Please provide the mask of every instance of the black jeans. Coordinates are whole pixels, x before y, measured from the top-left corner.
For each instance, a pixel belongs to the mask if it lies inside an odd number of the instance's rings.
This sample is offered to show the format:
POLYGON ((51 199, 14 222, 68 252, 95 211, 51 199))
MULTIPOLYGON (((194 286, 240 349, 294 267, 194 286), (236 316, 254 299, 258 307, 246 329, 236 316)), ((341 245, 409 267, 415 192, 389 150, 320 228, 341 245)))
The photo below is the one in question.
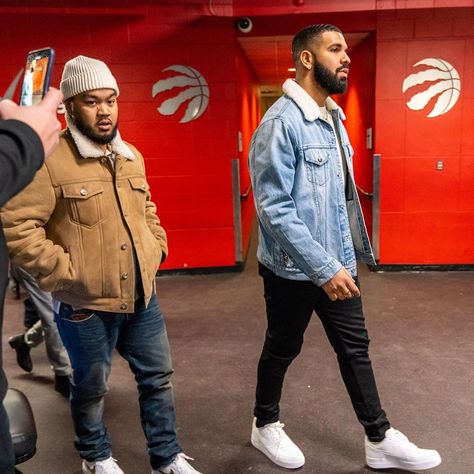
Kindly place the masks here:
POLYGON ((298 281, 280 278, 263 265, 259 264, 259 274, 263 277, 268 325, 265 342, 258 366, 255 413, 258 426, 279 421, 279 405, 284 377, 289 365, 299 354, 302 346, 304 334, 314 310, 321 320, 328 338, 337 355, 340 371, 357 417, 371 441, 381 441, 390 425, 381 406, 368 352, 369 340, 364 318, 361 298, 331 301, 324 290, 310 281, 298 281))

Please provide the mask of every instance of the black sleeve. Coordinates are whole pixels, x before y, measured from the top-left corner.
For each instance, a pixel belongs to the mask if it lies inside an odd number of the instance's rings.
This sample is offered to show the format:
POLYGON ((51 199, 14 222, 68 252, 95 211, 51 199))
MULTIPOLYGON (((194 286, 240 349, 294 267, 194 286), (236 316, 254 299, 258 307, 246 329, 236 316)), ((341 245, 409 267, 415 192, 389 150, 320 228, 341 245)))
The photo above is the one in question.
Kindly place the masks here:
POLYGON ((44 149, 41 141, 38 135, 31 127, 20 121, 14 120, 0 121, 0 208, 12 197, 24 188, 33 178, 36 172, 40 167, 44 160, 44 149))

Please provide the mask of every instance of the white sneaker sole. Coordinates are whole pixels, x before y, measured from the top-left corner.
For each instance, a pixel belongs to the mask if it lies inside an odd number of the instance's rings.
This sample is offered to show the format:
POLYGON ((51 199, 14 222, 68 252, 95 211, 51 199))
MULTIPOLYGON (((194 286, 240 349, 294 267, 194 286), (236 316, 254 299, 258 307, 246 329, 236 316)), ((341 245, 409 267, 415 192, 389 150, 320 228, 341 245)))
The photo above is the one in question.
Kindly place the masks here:
POLYGON ((305 464, 305 460, 296 462, 297 461, 286 461, 276 460, 267 450, 267 449, 252 437, 251 439, 251 443, 254 447, 265 455, 269 459, 275 464, 281 467, 292 469, 296 469, 301 467, 305 464))
POLYGON ((430 469, 436 467, 440 465, 442 461, 440 455, 438 458, 421 462, 415 462, 405 461, 386 455, 386 456, 374 458, 367 457, 366 460, 368 466, 375 469, 385 469, 394 468, 417 471, 418 470, 423 470, 430 469))

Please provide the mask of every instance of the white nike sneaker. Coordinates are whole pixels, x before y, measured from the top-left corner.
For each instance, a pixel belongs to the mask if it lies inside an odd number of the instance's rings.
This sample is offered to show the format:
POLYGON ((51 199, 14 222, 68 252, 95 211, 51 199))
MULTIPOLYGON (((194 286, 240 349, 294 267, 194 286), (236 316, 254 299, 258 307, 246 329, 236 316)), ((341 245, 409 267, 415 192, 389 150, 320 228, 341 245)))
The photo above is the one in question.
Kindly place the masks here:
POLYGON ((186 460, 195 460, 188 456, 183 453, 179 453, 176 457, 172 463, 167 466, 152 470, 152 474, 202 474, 191 466, 186 460))
POLYGON ((305 462, 305 458, 302 452, 283 430, 284 424, 279 422, 271 423, 259 428, 256 425, 256 418, 254 418, 252 427, 251 440, 252 445, 263 453, 274 463, 282 467, 293 469, 303 466, 305 462))
POLYGON ((115 459, 111 457, 101 461, 90 462, 85 460, 82 461, 82 474, 125 474, 123 470, 119 467, 115 459))
POLYGON ((365 436, 365 443, 366 461, 368 466, 375 469, 380 469, 395 468, 405 470, 423 470, 433 468, 441 464, 442 460, 439 454, 436 450, 424 449, 419 448, 414 444, 410 442, 404 434, 390 427, 385 434, 385 439, 380 442, 371 442, 365 436))

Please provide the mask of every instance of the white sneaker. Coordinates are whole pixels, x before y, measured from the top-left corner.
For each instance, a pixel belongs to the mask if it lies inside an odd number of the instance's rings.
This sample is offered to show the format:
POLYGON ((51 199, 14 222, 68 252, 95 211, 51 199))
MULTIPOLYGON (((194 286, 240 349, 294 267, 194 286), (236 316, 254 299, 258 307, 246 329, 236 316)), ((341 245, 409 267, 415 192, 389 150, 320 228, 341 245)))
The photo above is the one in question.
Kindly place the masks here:
POLYGON ((124 474, 124 472, 118 465, 115 459, 111 457, 101 461, 91 462, 84 460, 82 462, 82 474, 124 474))
POLYGON ((152 474, 202 474, 191 466, 186 460, 195 460, 188 456, 183 453, 179 453, 176 457, 172 463, 165 467, 160 468, 156 470, 152 470, 152 474))
POLYGON ((423 470, 432 468, 438 466, 442 461, 439 454, 436 450, 422 449, 411 443, 404 434, 390 427, 385 434, 385 439, 380 442, 372 442, 365 438, 365 448, 367 465, 372 468, 377 469, 396 468, 406 470, 423 470))
POLYGON ((268 424, 260 428, 256 427, 256 418, 254 418, 252 427, 251 440, 252 445, 263 453, 274 463, 282 467, 293 469, 303 466, 305 462, 305 458, 302 452, 283 430, 284 424, 279 422, 268 424))

